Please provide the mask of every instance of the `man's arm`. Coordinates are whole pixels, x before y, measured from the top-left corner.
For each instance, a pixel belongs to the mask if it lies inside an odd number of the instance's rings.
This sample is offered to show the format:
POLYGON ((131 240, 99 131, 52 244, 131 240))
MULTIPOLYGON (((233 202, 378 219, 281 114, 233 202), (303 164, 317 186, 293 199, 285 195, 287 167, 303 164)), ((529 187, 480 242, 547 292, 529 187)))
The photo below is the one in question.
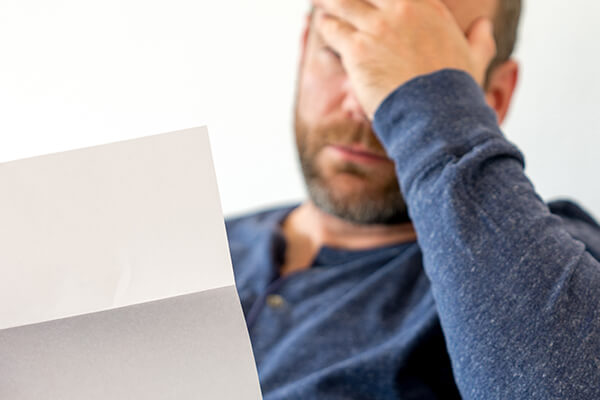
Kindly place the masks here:
POLYGON ((560 219, 552 215, 536 193, 523 171, 523 160, 519 151, 503 137, 497 125, 494 113, 485 103, 483 94, 474 80, 466 73, 454 70, 445 70, 414 79, 393 92, 376 111, 374 122, 375 129, 397 166, 397 172, 424 256, 424 264, 431 283, 457 382, 464 397, 472 399, 599 399, 600 395, 600 265, 585 249, 585 245, 568 234, 560 219))
POLYGON ((571 237, 558 218, 552 216, 524 174, 522 155, 501 135, 493 111, 486 105, 480 85, 494 52, 490 23, 482 19, 474 23, 466 38, 441 0, 312 0, 328 14, 317 16, 315 25, 328 45, 339 53, 355 94, 367 115, 374 118, 375 128, 389 155, 395 159, 400 183, 424 253, 426 271, 430 277, 458 386, 466 399, 598 399, 600 394, 600 265, 585 249, 584 245, 571 237))

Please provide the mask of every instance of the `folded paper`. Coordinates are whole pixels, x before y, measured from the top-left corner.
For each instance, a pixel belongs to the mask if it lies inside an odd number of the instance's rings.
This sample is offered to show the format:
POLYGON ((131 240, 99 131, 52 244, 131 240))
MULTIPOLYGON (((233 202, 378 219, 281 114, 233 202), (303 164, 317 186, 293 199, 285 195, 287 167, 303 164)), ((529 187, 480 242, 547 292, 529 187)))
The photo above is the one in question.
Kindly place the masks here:
POLYGON ((260 399, 260 391, 248 336, 235 287, 206 128, 187 130, 0 164, 0 399, 189 399, 208 398, 231 399, 260 399))

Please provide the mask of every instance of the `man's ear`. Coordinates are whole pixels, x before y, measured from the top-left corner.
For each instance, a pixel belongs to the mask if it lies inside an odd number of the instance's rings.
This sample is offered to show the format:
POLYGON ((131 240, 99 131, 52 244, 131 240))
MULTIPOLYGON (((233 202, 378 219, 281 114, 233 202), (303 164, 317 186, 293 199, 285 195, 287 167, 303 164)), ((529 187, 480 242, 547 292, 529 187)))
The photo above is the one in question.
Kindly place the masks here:
POLYGON ((519 71, 519 67, 516 61, 511 59, 496 67, 490 74, 487 86, 485 90, 487 104, 496 111, 499 125, 504 121, 508 112, 509 108, 518 79, 519 71))

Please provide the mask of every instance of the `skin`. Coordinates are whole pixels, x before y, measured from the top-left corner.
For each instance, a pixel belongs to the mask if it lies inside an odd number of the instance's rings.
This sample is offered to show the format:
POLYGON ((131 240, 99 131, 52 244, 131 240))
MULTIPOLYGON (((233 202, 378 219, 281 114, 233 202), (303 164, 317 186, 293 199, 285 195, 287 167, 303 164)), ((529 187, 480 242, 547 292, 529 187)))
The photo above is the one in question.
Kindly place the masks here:
MULTIPOLYGON (((490 20, 495 14, 497 0, 327 0, 313 0, 316 9, 314 18, 307 17, 302 39, 296 105, 297 116, 309 133, 306 138, 307 143, 316 143, 327 127, 343 127, 349 132, 348 137, 334 137, 344 147, 359 144, 361 149, 377 157, 388 157, 372 131, 371 122, 376 109, 385 98, 399 86, 415 77, 445 68, 462 69, 482 85, 486 70, 495 53, 490 20), (364 132, 359 139, 349 133, 358 131, 364 132)), ((322 246, 358 250, 417 240, 411 222, 387 225, 353 223, 323 212, 309 200, 293 211, 283 223, 283 231, 287 241, 286 258, 280 270, 282 277, 307 268, 322 246)), ((375 191, 395 178, 394 163, 389 159, 368 160, 354 157, 329 145, 316 148, 315 163, 331 188, 342 197, 363 191, 375 191), (336 166, 342 161, 356 163, 369 178, 365 179, 351 174, 337 172, 336 166)), ((485 92, 486 103, 496 112, 500 124, 506 116, 517 81, 518 66, 512 59, 493 70, 485 92)))

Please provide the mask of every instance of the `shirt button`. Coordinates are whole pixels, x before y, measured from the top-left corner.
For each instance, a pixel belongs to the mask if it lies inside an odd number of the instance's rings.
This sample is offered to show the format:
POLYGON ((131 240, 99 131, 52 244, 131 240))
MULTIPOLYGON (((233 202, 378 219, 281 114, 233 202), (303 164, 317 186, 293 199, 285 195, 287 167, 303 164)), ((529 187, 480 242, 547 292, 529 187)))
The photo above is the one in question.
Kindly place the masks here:
POLYGON ((272 294, 267 296, 266 301, 267 305, 272 308, 276 308, 275 309, 283 307, 285 305, 285 301, 283 297, 277 294, 272 294))

